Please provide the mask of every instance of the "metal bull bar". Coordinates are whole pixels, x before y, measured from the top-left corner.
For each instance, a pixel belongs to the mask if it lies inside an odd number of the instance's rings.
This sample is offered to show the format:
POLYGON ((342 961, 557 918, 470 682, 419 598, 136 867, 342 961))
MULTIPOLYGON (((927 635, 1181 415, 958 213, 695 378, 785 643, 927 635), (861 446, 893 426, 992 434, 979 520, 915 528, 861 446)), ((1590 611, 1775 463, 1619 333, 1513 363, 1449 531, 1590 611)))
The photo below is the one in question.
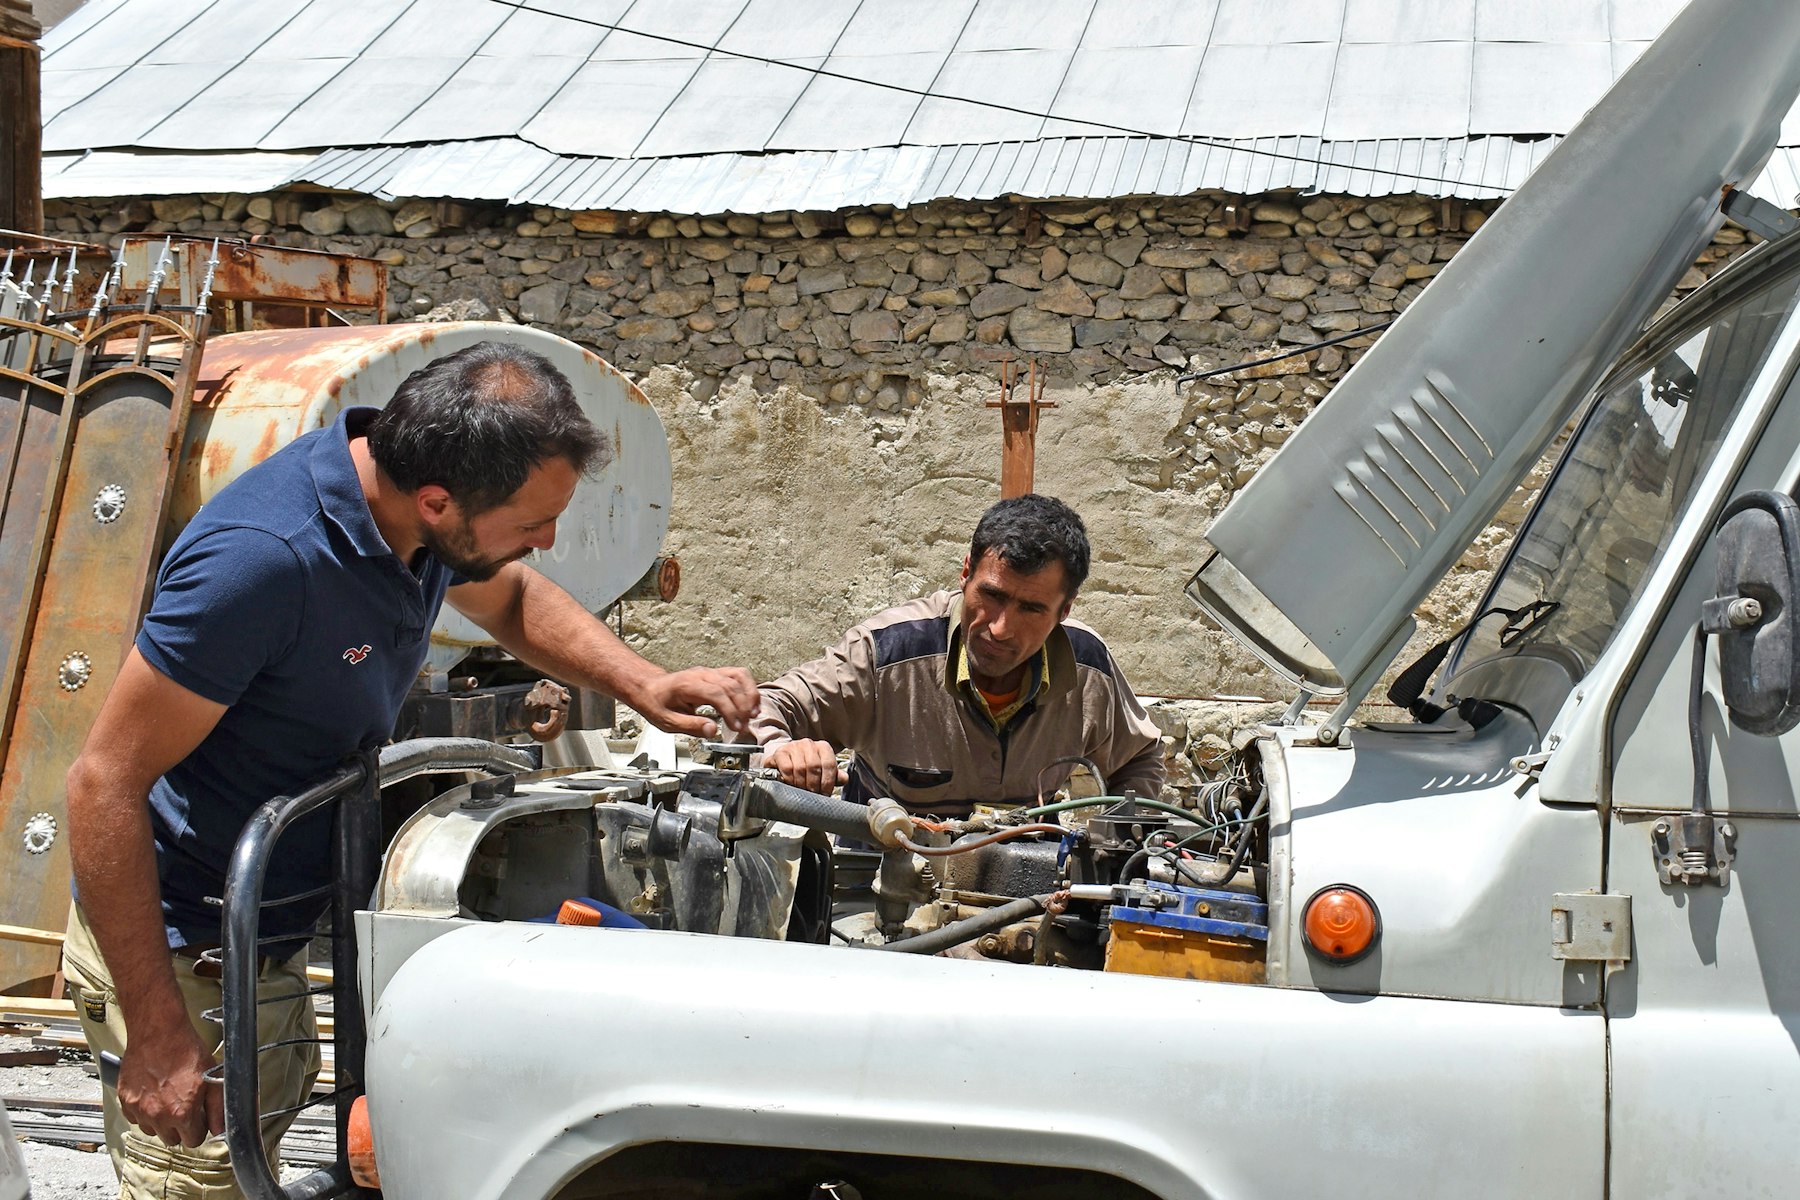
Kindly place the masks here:
POLYGON ((223 1062, 207 1074, 224 1085, 225 1136, 236 1181, 250 1200, 313 1200, 365 1192, 353 1181, 348 1163, 346 1131, 352 1104, 361 1093, 366 1035, 359 994, 354 912, 370 902, 380 864, 380 788, 422 773, 475 770, 498 774, 535 769, 534 754, 470 738, 416 739, 360 754, 327 778, 294 795, 265 802, 250 819, 235 844, 224 888, 221 948, 222 1008, 207 1015, 223 1023, 223 1062), (260 911, 328 894, 331 900, 333 982, 328 986, 263 998, 261 1003, 295 1000, 329 992, 334 1000, 334 1062, 337 1084, 333 1092, 269 1114, 260 1111, 260 1053, 282 1043, 258 1044, 257 997, 260 911), (333 835, 333 879, 325 888, 275 899, 262 898, 266 872, 277 841, 296 820, 336 802, 338 806, 333 835), (335 1163, 284 1186, 279 1181, 262 1145, 263 1122, 334 1100, 338 1145, 335 1163))

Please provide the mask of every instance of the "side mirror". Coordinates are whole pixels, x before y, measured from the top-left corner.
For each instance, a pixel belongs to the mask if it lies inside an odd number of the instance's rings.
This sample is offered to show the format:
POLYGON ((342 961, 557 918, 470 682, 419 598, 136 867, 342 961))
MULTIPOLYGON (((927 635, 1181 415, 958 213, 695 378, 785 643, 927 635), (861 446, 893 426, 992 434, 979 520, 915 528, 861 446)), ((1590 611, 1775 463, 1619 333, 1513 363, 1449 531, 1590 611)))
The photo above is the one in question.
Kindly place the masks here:
POLYGON ((1800 724, 1800 533, 1800 506, 1788 495, 1770 491, 1752 491, 1734 498, 1720 517, 1715 534, 1716 566, 1715 596, 1702 606, 1701 633, 1717 636, 1723 696, 1732 723, 1747 732, 1768 737, 1783 734, 1800 724))

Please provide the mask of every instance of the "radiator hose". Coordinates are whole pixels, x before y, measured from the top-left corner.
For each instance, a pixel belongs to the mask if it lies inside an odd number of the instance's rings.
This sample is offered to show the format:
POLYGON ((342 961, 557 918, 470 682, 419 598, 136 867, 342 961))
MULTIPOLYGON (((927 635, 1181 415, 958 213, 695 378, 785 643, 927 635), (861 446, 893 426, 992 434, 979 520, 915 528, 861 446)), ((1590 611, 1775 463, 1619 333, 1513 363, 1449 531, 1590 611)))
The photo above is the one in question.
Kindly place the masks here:
POLYGON ((879 949, 900 953, 933 954, 973 940, 987 933, 1028 918, 1042 911, 1050 898, 1049 893, 1014 900, 965 919, 913 937, 884 944, 879 949))
POLYGON ((899 846, 901 837, 912 828, 911 819, 897 802, 887 799, 878 799, 867 805, 823 795, 788 785, 772 779, 754 780, 748 790, 744 812, 751 817, 785 822, 821 830, 859 841, 870 840, 890 848, 899 846))

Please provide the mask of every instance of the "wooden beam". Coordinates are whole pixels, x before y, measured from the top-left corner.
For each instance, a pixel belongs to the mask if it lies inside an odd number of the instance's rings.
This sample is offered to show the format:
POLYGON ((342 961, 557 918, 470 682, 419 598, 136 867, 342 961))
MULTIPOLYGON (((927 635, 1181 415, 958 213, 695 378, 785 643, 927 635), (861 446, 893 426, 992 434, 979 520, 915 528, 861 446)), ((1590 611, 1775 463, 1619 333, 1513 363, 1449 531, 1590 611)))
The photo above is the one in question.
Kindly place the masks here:
POLYGON ((40 51, 34 39, 39 30, 28 6, 11 0, 0 0, 0 227, 31 233, 43 232, 41 157, 40 51))
POLYGON ((0 925, 0 940, 46 945, 61 945, 65 935, 60 931, 50 931, 10 925, 0 925))

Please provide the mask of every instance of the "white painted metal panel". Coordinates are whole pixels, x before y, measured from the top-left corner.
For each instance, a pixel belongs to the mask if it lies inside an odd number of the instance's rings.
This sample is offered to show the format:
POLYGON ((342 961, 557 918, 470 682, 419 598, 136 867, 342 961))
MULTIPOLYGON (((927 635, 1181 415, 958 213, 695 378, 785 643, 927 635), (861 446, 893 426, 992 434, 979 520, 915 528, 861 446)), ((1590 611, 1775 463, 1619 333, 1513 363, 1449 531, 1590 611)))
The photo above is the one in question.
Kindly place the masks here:
POLYGON ((139 65, 118 74, 92 94, 45 122, 44 143, 46 147, 86 147, 131 145, 166 114, 198 96, 231 67, 228 62, 139 65))
POLYGON ((1343 39, 1347 43, 1367 42, 1394 43, 1471 40, 1474 35, 1474 0, 1347 0, 1343 39))
POLYGON ((591 62, 582 67, 520 132, 521 136, 556 152, 604 157, 628 157, 661 116, 668 104, 698 67, 700 61, 663 59, 631 62, 591 62))
MULTIPOLYGON (((336 59, 310 59, 285 63, 243 62, 198 92, 189 102, 146 130, 139 138, 140 145, 179 148, 206 148, 215 145, 219 129, 233 127, 249 132, 260 129, 265 135, 311 95, 350 65, 350 58, 336 59)), ((260 134, 250 144, 261 144, 260 134)))
POLYGON ((171 194, 186 180, 185 190, 251 193, 273 190, 290 182, 312 157, 306 153, 179 154, 99 151, 89 154, 54 154, 45 156, 43 185, 45 198, 137 196, 171 194))
POLYGON ((43 145, 47 152, 65 149, 80 149, 92 144, 114 144, 109 141, 87 142, 87 135, 102 132, 71 119, 53 135, 49 127, 64 114, 105 86, 119 73, 112 68, 46 67, 40 78, 40 100, 42 119, 45 127, 43 145), (69 141, 63 141, 60 130, 65 127, 69 130, 69 141))
POLYGON ((1334 43, 1282 45, 1213 45, 1208 51, 1200 69, 1194 95, 1182 121, 1182 133, 1213 138, 1321 134, 1338 46, 1334 43), (1278 89, 1269 85, 1279 79, 1278 89))
POLYGON ((1211 42, 1216 46, 1253 46, 1326 41, 1337 42, 1342 28, 1346 0, 1286 0, 1276 5, 1262 0, 1220 0, 1211 42))
MULTIPOLYGON (((1384 996, 1355 1002, 1310 991, 1019 966, 684 933, 460 922, 438 939, 394 938, 413 949, 369 1007, 368 1102, 388 1200, 553 1195, 586 1165, 632 1144, 713 1142, 1060 1166, 1124 1177, 1164 1200, 1257 1196, 1387 1200, 1398 1194, 1476 1199, 1603 1194, 1605 1030, 1598 1014, 1384 996), (1091 1035, 1095 1013, 1131 1014, 1133 1059, 1153 1065, 1155 1103, 1087 1103, 1098 1064, 1113 1061, 1091 1035), (896 1035, 947 1004, 972 1017, 933 1023, 931 1061, 956 1064, 953 1075, 920 1067, 896 1035), (1042 1052, 996 1053, 996 1031, 1014 1024, 1025 1013, 1042 1052), (519 1028, 556 1028, 557 1038, 519 1038, 519 1028), (796 1046, 811 1064, 844 1064, 843 1069, 796 1069, 796 1046), (1227 1096, 1228 1120, 1199 1119, 1218 1108, 1227 1096)), ((370 922, 368 945, 387 945, 378 913, 370 922)))
POLYGON ((1141 46, 1096 49, 1084 47, 1076 52, 1050 110, 1056 116, 1070 119, 1045 122, 1044 137, 1115 136, 1122 130, 1175 136, 1180 132, 1181 121, 1194 86, 1205 50, 1197 46, 1141 46), (1107 122, 1114 128, 1085 124, 1089 121, 1107 122))
MULTIPOLYGON (((48 66, 52 55, 70 52, 71 47, 90 37, 97 36, 95 31, 129 0, 89 0, 72 8, 68 15, 51 30, 46 31, 40 42, 44 64, 48 66)), ((78 59, 72 55, 67 62, 72 66, 78 65, 78 59)))
POLYGON ((1483 41, 1570 42, 1603 42, 1609 39, 1609 0, 1476 0, 1476 38, 1483 41))
POLYGON ((1328 139, 1349 140, 1376 138, 1455 137, 1467 132, 1472 54, 1470 43, 1446 41, 1414 44, 1384 43, 1346 44, 1340 47, 1322 134, 1328 139), (1406 78, 1407 87, 1395 89, 1395 78, 1406 78))
POLYGON ((1082 43, 1083 48, 1171 46, 1205 46, 1210 39, 1216 18, 1219 0, 1098 0, 1082 43))
MULTIPOLYGON (((1516 188, 1562 139, 1459 138, 1334 141, 1297 137, 1232 141, 1057 137, 991 145, 979 176, 969 175, 971 147, 893 147, 855 151, 708 156, 671 160, 566 157, 513 138, 394 147, 339 149, 318 154, 114 152, 87 158, 61 151, 46 155, 47 195, 62 196, 268 190, 296 181, 384 196, 443 196, 579 209, 759 212, 921 202, 943 196, 988 199, 1015 194, 1047 198, 1182 193, 1205 189, 1295 188, 1375 196, 1407 192, 1491 199, 1516 188), (698 205, 699 196, 713 197, 717 208, 698 205), (1083 174, 1075 163, 1101 164, 1083 174)), ((1792 206, 1800 189, 1800 155, 1780 149, 1750 191, 1770 201, 1792 206)))
POLYGON ((532 0, 529 9, 515 9, 481 47, 477 54, 501 59, 526 60, 545 54, 587 58, 610 32, 603 23, 616 23, 630 5, 628 0, 532 0))
POLYGON ((392 60, 408 60, 471 56, 512 14, 513 9, 487 0, 424 0, 412 4, 377 36, 362 53, 364 57, 392 60))
POLYGON ((415 96, 415 106, 376 140, 386 143, 408 143, 502 137, 511 135, 528 123, 584 65, 584 58, 550 53, 552 42, 534 59, 531 73, 521 73, 515 61, 479 54, 466 60, 436 90, 415 96))
POLYGON ((1467 131, 1477 134, 1521 134, 1547 129, 1571 129, 1614 83, 1612 52, 1607 43, 1499 43, 1486 41, 1475 43, 1467 131), (1555 89, 1544 87, 1547 78, 1559 81, 1555 89))
MULTIPOLYGON (((745 59, 716 57, 706 61, 634 151, 634 158, 762 150, 813 77, 807 71, 745 59)), ((799 60, 797 66, 812 68, 822 65, 822 58, 799 60)))
MULTIPOLYGON (((878 56, 936 52, 940 57, 947 55, 954 47, 974 9, 975 0, 910 0, 903 9, 884 4, 862 4, 844 31, 835 50, 836 54, 848 56, 878 56)), ((918 87, 928 81, 916 81, 918 87)))
POLYGON ((305 5, 227 3, 204 15, 204 19, 180 28, 164 40, 144 47, 141 61, 148 64, 207 63, 240 56, 274 36, 303 10, 305 5))
POLYGON ((994 140, 1015 140, 1039 137, 1044 123, 1040 114, 1050 107, 1073 52, 1052 50, 1019 50, 951 54, 931 91, 960 99, 927 98, 921 102, 902 139, 911 144, 971 144, 994 140), (1026 111, 1008 113, 967 101, 986 101, 1026 111))
POLYGON ((1615 79, 1622 76, 1625 72, 1648 48, 1651 43, 1647 41, 1617 41, 1611 44, 1613 75, 1615 79))
POLYGON ((1785 208, 1800 207, 1800 157, 1792 148, 1781 148, 1776 150, 1763 174, 1749 190, 1759 197, 1785 208))
POLYGON ((1685 4, 1686 0, 1609 0, 1609 25, 1611 37, 1621 41, 1639 40, 1651 41, 1655 39, 1685 4))
POLYGON ((1271 925, 1280 911, 1286 925, 1270 928, 1271 982, 1340 992, 1425 995, 1557 1007, 1591 1005, 1600 999, 1600 972, 1595 964, 1566 963, 1550 956, 1549 905, 1552 894, 1600 889, 1603 877, 1603 822, 1594 811, 1541 805, 1509 765, 1511 757, 1537 748, 1537 733, 1526 718, 1509 713, 1470 738, 1357 729, 1351 750, 1291 746, 1292 737, 1281 738, 1285 796, 1271 796, 1271 826, 1290 851, 1285 903, 1271 902, 1271 925), (1302 929, 1304 901, 1325 886, 1350 882, 1370 895, 1383 917, 1382 939, 1373 954, 1353 964, 1324 963, 1305 952, 1302 929))
POLYGON ((393 197, 436 196, 515 201, 557 158, 537 147, 512 139, 499 139, 495 141, 445 144, 416 148, 400 163, 382 190, 393 197), (453 189, 445 187, 448 180, 456 183, 453 189))
POLYGON ((656 58, 681 58, 704 56, 705 49, 715 45, 745 9, 747 0, 686 0, 676 5, 661 0, 635 0, 628 11, 615 22, 619 26, 602 41, 592 57, 597 61, 656 58))
MULTIPOLYGON (((356 0, 355 4, 340 0, 312 0, 274 36, 251 52, 250 58, 282 62, 314 58, 353 57, 362 52, 420 0, 356 0)), ((125 0, 131 4, 142 4, 146 0, 125 0)))
POLYGON ((386 58, 367 55, 355 59, 260 138, 262 148, 278 149, 379 143, 387 131, 404 119, 420 101, 452 78, 466 60, 460 57, 416 58, 386 58))
POLYGON ((786 60, 830 56, 861 0, 750 0, 743 12, 717 44, 720 51, 786 60))
POLYGON ((1030 49, 1073 49, 1081 44, 1095 7, 1095 0, 979 0, 954 48, 960 52, 1030 49))
POLYGON ((916 95, 878 84, 925 90, 948 55, 932 51, 873 57, 834 55, 824 66, 838 77, 815 76, 767 143, 770 150, 852 150, 898 144, 922 100, 916 95))
POLYGON ((1628 342, 1709 239, 1719 220, 1714 200, 1722 183, 1751 176, 1770 153, 1779 121, 1800 93, 1800 29, 1783 23, 1787 0, 1697 0, 1558 149, 1556 156, 1489 221, 1227 508, 1206 535, 1217 552, 1201 575, 1202 586, 1217 580, 1212 610, 1295 675, 1362 697, 1404 643, 1414 608, 1502 502, 1618 351, 1628 342), (1567 287, 1545 289, 1540 279, 1544 262, 1560 263, 1567 287), (1320 589, 1320 562, 1355 562, 1320 589))
POLYGON ((141 61, 163 42, 211 16, 225 16, 227 0, 130 0, 105 11, 101 18, 75 24, 65 31, 62 24, 46 33, 42 40, 46 61, 65 43, 79 38, 79 49, 72 49, 69 67, 123 69, 141 61))

